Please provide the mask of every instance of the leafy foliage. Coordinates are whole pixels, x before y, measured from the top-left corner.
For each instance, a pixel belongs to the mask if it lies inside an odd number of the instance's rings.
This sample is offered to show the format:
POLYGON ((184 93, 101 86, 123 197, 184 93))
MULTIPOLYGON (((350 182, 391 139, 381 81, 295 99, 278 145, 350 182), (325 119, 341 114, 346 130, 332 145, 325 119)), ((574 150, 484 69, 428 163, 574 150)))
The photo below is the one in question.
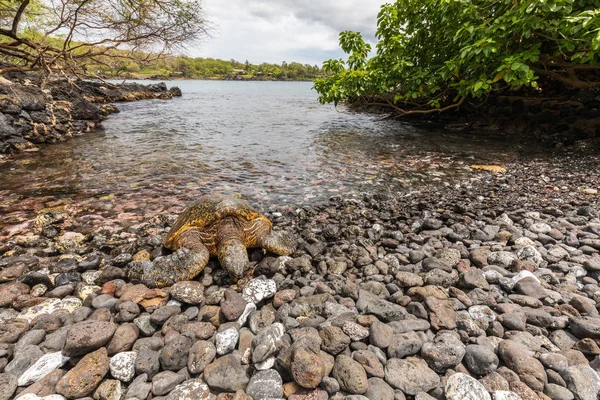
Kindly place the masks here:
POLYGON ((491 92, 524 86, 540 91, 544 89, 544 85, 556 82, 571 88, 594 88, 600 83, 597 75, 600 46, 600 0, 398 0, 391 4, 383 5, 378 15, 376 36, 379 40, 375 56, 366 60, 370 47, 357 32, 340 32, 340 46, 348 56, 348 60, 327 60, 322 67, 332 76, 315 81, 315 86, 321 102, 367 102, 389 107, 401 114, 445 110, 456 106, 466 98, 479 98, 491 92))
POLYGON ((168 53, 207 34, 207 23, 203 16, 200 0, 23 0, 2 0, 0 4, 0 56, 3 62, 24 69, 42 69, 48 73, 54 70, 65 70, 75 73, 80 72, 85 60, 94 60, 99 63, 105 55, 128 57, 131 52, 142 52, 148 56, 168 53), (127 50, 118 52, 114 50, 127 50))
POLYGON ((243 63, 232 59, 228 61, 211 58, 193 58, 185 56, 168 56, 148 61, 146 55, 142 53, 134 53, 131 58, 117 57, 109 53, 101 63, 88 65, 86 69, 108 77, 128 76, 139 77, 156 75, 163 77, 180 77, 198 79, 198 78, 235 79, 294 80, 310 80, 323 75, 319 67, 295 62, 276 64, 263 63, 259 64, 253 64, 248 61, 243 63))

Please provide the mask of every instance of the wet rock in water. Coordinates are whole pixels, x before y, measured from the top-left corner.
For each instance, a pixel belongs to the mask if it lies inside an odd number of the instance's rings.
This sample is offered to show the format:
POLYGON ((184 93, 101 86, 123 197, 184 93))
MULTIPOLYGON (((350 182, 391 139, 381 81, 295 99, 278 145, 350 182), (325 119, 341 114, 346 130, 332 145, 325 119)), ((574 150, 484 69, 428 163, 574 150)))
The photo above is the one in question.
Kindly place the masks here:
POLYGON ((436 372, 429 368, 427 364, 424 360, 414 357, 409 357, 404 359, 393 358, 389 359, 385 367, 385 381, 393 387, 400 390, 405 393, 413 396, 420 392, 427 392, 434 389, 440 385, 440 379, 436 372))
POLYGON ((217 359, 205 367, 203 376, 205 381, 211 389, 229 392, 234 392, 238 390, 244 390, 249 382, 250 378, 246 366, 242 365, 240 357, 234 354, 228 354, 217 359))
POLYGON ((59 380, 56 386, 56 392, 68 398, 79 398, 84 397, 92 393, 104 377, 109 372, 109 360, 105 348, 101 348, 86 355, 70 370, 59 380))
POLYGON ((202 303, 204 300, 204 287, 201 282, 193 281, 183 281, 175 283, 169 290, 170 295, 175 299, 184 303, 195 305, 203 304, 202 303))
POLYGON ((69 330, 63 350, 63 354, 68 357, 83 355, 95 350, 106 344, 112 337, 118 326, 112 322, 100 321, 83 321, 72 326, 69 330))
POLYGON ((270 369, 263 371, 259 371, 252 376, 246 388, 245 392, 254 399, 259 400, 283 397, 283 382, 279 373, 276 370, 270 369))
POLYGON ((447 379, 445 387, 446 400, 491 400, 491 398, 484 386, 475 379, 463 373, 455 373, 447 379))
POLYGON ((19 376, 18 383, 19 386, 27 386, 40 380, 53 371, 62 366, 70 359, 67 357, 63 356, 61 352, 52 353, 46 354, 41 357, 32 365, 19 376))

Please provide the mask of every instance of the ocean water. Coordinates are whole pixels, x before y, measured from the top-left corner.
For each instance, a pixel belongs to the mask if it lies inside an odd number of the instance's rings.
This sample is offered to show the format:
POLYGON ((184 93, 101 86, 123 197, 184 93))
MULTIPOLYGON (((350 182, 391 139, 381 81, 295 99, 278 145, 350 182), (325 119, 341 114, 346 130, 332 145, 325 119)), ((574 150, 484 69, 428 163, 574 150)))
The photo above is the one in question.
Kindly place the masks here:
POLYGON ((381 115, 368 115, 320 104, 311 82, 174 81, 167 84, 181 87, 184 96, 168 100, 150 100, 117 104, 121 112, 110 116, 99 130, 60 144, 40 146, 40 152, 19 154, 0 167, 0 190, 22 199, 37 196, 53 196, 57 198, 80 198, 93 196, 124 195, 143 202, 148 193, 170 195, 182 194, 191 199, 209 191, 239 195, 260 203, 308 204, 323 201, 333 195, 347 195, 365 192, 403 193, 425 185, 448 185, 473 173, 469 165, 476 163, 500 163, 517 158, 531 149, 505 140, 501 135, 465 135, 422 125, 418 127, 401 122, 385 120, 381 115))

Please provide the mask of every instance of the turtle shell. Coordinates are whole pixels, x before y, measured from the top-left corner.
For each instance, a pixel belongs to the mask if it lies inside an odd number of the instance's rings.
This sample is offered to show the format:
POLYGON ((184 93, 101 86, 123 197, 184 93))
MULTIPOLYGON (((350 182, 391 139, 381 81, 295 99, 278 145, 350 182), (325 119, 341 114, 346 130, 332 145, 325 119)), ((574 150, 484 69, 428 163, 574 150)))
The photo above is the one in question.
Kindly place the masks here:
POLYGON ((240 199, 215 195, 205 195, 200 198, 189 205, 176 220, 174 224, 163 241, 163 245, 168 246, 180 234, 190 228, 204 228, 213 225, 219 221, 229 216, 233 216, 250 221, 262 217, 262 214, 253 209, 244 201, 240 199))

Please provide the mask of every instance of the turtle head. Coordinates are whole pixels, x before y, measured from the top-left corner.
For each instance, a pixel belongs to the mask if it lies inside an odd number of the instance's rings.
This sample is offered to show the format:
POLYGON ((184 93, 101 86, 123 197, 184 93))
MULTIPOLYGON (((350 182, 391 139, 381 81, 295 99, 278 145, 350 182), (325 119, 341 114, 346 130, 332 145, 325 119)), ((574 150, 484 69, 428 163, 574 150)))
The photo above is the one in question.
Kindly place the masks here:
POLYGON ((246 270, 249 264, 248 254, 245 245, 239 240, 232 239, 221 243, 218 248, 218 257, 222 267, 225 270, 236 280, 243 277, 246 270))

